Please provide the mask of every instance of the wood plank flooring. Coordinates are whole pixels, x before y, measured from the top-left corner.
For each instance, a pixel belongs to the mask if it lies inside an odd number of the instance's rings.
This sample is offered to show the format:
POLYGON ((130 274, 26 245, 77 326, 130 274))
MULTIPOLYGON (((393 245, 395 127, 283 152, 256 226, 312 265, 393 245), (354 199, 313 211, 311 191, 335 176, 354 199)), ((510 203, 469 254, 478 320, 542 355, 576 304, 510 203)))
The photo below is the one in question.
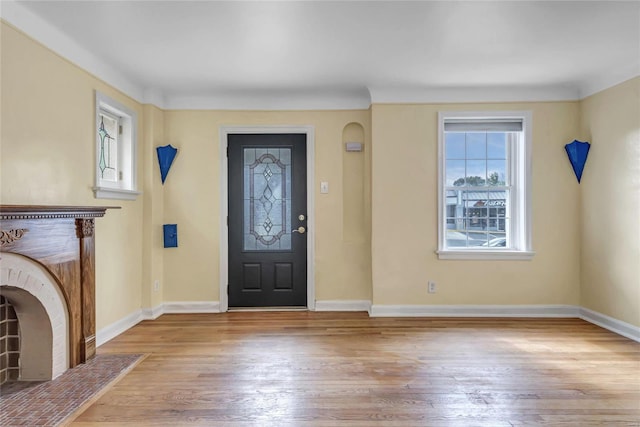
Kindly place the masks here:
POLYGON ((578 319, 469 319, 369 318, 366 313, 291 312, 235 312, 221 314, 165 315, 154 321, 145 321, 98 349, 98 353, 149 353, 148 357, 75 420, 72 426, 375 426, 640 426, 640 344, 578 319))

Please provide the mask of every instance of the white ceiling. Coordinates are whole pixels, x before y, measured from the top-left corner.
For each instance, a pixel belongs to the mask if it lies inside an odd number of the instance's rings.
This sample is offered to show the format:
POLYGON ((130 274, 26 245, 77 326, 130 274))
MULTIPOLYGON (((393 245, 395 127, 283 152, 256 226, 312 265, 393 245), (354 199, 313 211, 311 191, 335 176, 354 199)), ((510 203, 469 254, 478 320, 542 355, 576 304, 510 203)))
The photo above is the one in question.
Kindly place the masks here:
POLYGON ((576 99, 640 74, 640 2, 590 1, 586 2, 498 1, 491 2, 397 1, 284 2, 148 1, 22 1, 2 3, 3 18, 53 49, 140 100, 171 108, 229 108, 274 107, 309 103, 329 107, 367 106, 371 102, 487 101, 508 100, 576 99))

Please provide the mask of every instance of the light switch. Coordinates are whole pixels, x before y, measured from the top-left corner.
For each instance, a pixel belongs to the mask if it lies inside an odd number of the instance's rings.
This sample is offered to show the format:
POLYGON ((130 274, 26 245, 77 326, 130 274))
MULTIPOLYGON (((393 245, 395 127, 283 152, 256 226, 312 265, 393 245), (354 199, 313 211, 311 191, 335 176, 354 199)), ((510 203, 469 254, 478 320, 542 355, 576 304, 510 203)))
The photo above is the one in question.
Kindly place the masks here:
POLYGON ((326 194, 329 193, 329 183, 327 182, 321 182, 320 187, 320 191, 322 194, 326 194))

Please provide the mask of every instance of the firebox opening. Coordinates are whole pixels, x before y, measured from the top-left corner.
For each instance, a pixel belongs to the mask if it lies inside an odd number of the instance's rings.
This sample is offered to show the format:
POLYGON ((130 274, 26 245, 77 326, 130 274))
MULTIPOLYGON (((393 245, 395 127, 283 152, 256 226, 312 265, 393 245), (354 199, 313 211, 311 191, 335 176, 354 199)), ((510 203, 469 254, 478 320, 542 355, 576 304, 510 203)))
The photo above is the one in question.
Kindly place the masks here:
MULTIPOLYGON (((20 339, 19 358, 19 381, 38 381, 55 379, 69 368, 69 323, 67 309, 63 295, 46 269, 29 258, 16 254, 2 253, 0 263, 0 295, 8 300, 14 308, 18 322, 20 339)), ((15 354, 10 357, 16 358, 15 354)))
POLYGON ((15 381, 19 379, 19 365, 18 361, 20 348, 20 343, 18 319, 14 308, 6 297, 0 296, 0 385, 8 381, 15 381))

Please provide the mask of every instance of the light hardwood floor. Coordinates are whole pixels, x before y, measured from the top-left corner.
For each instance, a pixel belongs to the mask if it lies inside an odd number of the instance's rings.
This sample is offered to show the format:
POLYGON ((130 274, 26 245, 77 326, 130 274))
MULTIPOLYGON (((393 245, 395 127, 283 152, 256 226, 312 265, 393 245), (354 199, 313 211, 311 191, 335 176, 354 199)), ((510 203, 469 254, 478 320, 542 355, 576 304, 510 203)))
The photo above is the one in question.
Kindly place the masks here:
POLYGON ((148 353, 148 357, 76 419, 72 426, 168 425, 235 426, 492 426, 638 426, 640 422, 640 344, 578 319, 470 319, 370 318, 364 313, 290 312, 238 312, 221 314, 165 315, 154 321, 145 321, 98 349, 98 353, 148 353))

